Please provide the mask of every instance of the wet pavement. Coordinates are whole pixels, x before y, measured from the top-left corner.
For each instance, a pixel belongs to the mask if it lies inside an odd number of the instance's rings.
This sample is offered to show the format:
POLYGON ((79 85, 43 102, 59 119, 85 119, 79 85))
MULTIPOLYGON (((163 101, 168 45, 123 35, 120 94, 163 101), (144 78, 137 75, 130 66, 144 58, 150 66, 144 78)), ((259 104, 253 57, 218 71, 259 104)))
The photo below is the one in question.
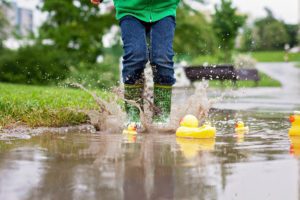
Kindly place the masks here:
MULTIPOLYGON (((288 138, 288 131, 289 125, 288 116, 294 110, 300 108, 299 71, 291 65, 271 64, 264 63, 257 66, 262 70, 266 70, 273 77, 281 75, 286 78, 282 78, 283 88, 259 88, 225 91, 225 97, 222 101, 215 104, 208 117, 217 128, 217 139, 201 140, 192 140, 176 138, 173 134, 168 135, 156 133, 134 136, 117 134, 101 134, 75 133, 70 134, 56 133, 50 133, 34 136, 29 139, 18 140, 8 139, 0 141, 0 199, 131 199, 240 199, 244 200, 263 199, 281 200, 286 199, 296 200, 300 198, 300 138, 288 138), (250 133, 234 133, 234 125, 236 120, 243 120, 250 128, 250 133), (291 73, 283 76, 285 66, 291 73), (287 78, 295 84, 286 83, 287 78)), ((174 98, 177 104, 184 103, 181 98, 187 91, 177 91, 174 98)), ((220 96, 220 91, 213 90, 208 93, 212 97, 220 96)))
POLYGON ((258 63, 256 68, 282 83, 282 87, 274 88, 265 87, 251 88, 246 88, 227 90, 210 90, 210 97, 217 97, 222 94, 224 95, 224 99, 213 106, 219 109, 242 110, 262 111, 266 112, 271 111, 290 113, 296 110, 300 110, 300 68, 295 67, 295 63, 258 63))

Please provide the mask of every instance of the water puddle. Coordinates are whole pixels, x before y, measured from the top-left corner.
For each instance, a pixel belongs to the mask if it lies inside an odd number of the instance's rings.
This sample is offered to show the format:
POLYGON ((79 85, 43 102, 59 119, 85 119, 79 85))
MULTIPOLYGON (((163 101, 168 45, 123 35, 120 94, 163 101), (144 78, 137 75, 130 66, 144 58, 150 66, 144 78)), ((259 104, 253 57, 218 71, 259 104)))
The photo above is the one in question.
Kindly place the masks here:
POLYGON ((34 136, 28 140, 10 140, 0 141, 0 199, 100 199, 153 199, 299 199, 299 180, 300 165, 298 157, 300 153, 300 142, 295 141, 291 143, 287 135, 289 123, 285 114, 274 112, 273 113, 236 111, 230 110, 211 110, 209 117, 216 125, 218 131, 216 139, 208 140, 190 140, 176 138, 174 134, 169 135, 156 133, 133 136, 124 136, 120 134, 92 134, 86 133, 58 134, 52 133, 34 136), (234 123, 236 118, 243 119, 251 129, 248 134, 234 134, 234 123))

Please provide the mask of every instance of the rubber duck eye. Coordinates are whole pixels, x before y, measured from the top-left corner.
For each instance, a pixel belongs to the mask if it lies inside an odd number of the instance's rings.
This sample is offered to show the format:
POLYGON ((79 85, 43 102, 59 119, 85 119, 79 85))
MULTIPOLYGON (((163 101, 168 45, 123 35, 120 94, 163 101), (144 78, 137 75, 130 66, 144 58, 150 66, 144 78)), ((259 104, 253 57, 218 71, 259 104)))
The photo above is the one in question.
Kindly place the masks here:
POLYGON ((135 124, 134 126, 134 130, 137 130, 137 125, 135 124))
POLYGON ((289 121, 290 119, 290 121, 292 124, 295 120, 295 116, 290 116, 289 121))

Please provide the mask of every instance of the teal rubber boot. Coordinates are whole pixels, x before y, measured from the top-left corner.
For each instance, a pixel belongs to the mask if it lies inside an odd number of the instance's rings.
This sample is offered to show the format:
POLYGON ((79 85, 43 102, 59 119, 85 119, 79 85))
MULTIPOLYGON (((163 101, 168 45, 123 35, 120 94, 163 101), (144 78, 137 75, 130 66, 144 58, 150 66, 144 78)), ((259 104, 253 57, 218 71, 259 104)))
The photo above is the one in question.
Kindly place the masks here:
MULTIPOLYGON (((131 100, 137 102, 141 107, 143 110, 143 97, 142 99, 144 85, 130 85, 126 84, 124 87, 124 98, 127 100, 131 100)), ((127 114, 128 122, 131 123, 131 122, 140 123, 140 112, 138 108, 126 102, 125 103, 125 110, 127 114)))
POLYGON ((170 115, 171 109, 172 90, 172 86, 160 85, 155 84, 154 87, 154 104, 157 109, 155 109, 153 117, 153 122, 156 123, 164 123, 164 124, 169 122, 170 115))

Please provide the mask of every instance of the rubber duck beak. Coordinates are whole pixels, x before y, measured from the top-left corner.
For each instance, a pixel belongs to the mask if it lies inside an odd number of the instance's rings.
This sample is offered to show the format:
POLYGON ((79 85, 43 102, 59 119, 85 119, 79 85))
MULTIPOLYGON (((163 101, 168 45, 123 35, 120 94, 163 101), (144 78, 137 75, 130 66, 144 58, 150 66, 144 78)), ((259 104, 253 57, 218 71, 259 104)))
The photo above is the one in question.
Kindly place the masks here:
POLYGON ((179 123, 180 125, 183 121, 183 118, 182 118, 179 123))
POLYGON ((133 129, 135 132, 137 130, 137 126, 134 126, 133 129))
POLYGON ((295 122, 295 116, 293 115, 292 116, 291 115, 289 119, 291 123, 295 122))

